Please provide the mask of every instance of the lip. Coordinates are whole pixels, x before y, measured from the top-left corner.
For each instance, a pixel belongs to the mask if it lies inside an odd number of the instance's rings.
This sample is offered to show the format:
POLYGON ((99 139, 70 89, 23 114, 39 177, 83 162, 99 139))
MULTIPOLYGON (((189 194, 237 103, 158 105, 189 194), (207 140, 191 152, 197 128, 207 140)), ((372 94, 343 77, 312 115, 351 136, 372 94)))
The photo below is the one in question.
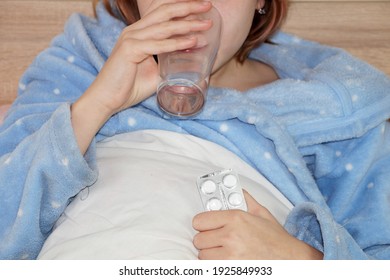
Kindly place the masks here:
POLYGON ((200 47, 196 47, 188 49, 183 50, 179 50, 175 52, 181 53, 185 53, 186 54, 199 52, 203 50, 206 46, 202 46, 200 47))

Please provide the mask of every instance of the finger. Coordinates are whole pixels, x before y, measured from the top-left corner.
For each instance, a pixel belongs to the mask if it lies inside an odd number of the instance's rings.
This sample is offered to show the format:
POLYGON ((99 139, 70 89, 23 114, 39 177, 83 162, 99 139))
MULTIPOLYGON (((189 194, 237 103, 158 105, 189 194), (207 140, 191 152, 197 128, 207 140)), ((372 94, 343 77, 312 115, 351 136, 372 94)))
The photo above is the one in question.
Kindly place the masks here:
POLYGON ((226 259, 225 249, 222 247, 215 247, 217 248, 204 249, 199 251, 198 258, 200 260, 221 260, 226 259))
POLYGON ((212 26, 212 22, 209 20, 191 20, 193 21, 185 20, 179 21, 170 21, 151 26, 141 30, 129 30, 124 33, 123 38, 132 38, 140 40, 150 39, 154 39, 159 40, 170 38, 176 36, 188 34, 194 32, 203 31, 208 29, 212 26))
POLYGON ((222 229, 215 229, 217 230, 204 231, 199 233, 194 236, 193 243, 195 247, 199 250, 211 248, 220 247, 223 245, 222 242, 222 229))
POLYGON ((227 211, 208 211, 196 215, 193 219, 193 227, 195 230, 202 231, 214 230, 220 228, 221 228, 227 224, 228 220, 227 215, 227 211))
POLYGON ((150 1, 150 2, 149 6, 145 9, 146 11, 145 15, 156 9, 161 6, 165 4, 173 4, 181 2, 186 2, 195 1, 193 0, 161 0, 159 1, 150 1))
POLYGON ((143 29, 149 26, 172 20, 176 18, 182 18, 187 16, 191 14, 197 14, 204 13, 211 9, 211 3, 204 1, 185 1, 179 2, 175 1, 171 3, 166 3, 162 5, 155 8, 151 8, 151 11, 145 14, 142 19, 133 24, 133 29, 143 29))
POLYGON ((190 36, 188 37, 181 37, 168 39, 159 41, 155 41, 145 42, 145 48, 148 49, 150 54, 158 54, 176 51, 177 50, 182 50, 190 48, 196 45, 197 40, 194 36, 190 36), (154 42, 154 46, 150 44, 152 43, 150 42, 154 42))
POLYGON ((266 219, 273 219, 273 217, 269 210, 260 204, 244 189, 243 190, 244 195, 247 205, 248 209, 248 213, 249 213, 255 216, 266 219))
POLYGON ((193 228, 199 231, 204 231, 213 230, 224 227, 226 225, 233 220, 236 220, 236 215, 240 215, 244 212, 240 210, 225 210, 221 211, 210 211, 201 213, 196 215, 193 220, 193 228))
POLYGON ((188 49, 196 45, 197 41, 195 37, 178 37, 180 38, 175 38, 163 40, 128 40, 127 44, 123 44, 122 47, 125 53, 129 54, 125 57, 129 57, 130 62, 135 63, 140 63, 148 57, 152 55, 155 55, 163 53, 172 52, 177 50, 181 50, 188 49))

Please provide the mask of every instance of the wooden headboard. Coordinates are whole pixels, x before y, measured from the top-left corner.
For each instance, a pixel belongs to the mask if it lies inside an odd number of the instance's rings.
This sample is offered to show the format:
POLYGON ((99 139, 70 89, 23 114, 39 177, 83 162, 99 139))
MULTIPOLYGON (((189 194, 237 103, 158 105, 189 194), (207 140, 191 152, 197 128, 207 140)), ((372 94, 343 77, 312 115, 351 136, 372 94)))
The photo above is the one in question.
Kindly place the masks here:
MULTIPOLYGON (((353 54, 370 63, 390 75, 390 0, 295 0, 291 0, 291 9, 284 30, 305 38, 331 45, 344 48, 353 54)), ((91 0, 0 0, 0 105, 10 103, 15 99, 19 78, 37 54, 49 45, 51 39, 57 34, 61 32, 65 21, 72 12, 81 12, 89 15, 93 15, 91 0)))

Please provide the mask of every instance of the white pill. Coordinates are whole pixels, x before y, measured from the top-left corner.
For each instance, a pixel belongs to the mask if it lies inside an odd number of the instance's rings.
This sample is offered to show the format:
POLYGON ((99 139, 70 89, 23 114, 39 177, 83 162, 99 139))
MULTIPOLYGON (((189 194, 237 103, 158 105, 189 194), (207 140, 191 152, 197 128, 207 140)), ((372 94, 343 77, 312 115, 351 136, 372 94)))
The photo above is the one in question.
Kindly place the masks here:
POLYGON ((207 194, 211 194, 215 192, 217 187, 215 183, 211 180, 208 180, 204 181, 201 185, 201 189, 203 193, 207 194))
POLYGON ((207 208, 211 211, 221 210, 222 208, 222 202, 217 198, 213 198, 209 200, 207 204, 207 208))
POLYGON ((233 174, 229 174, 223 177, 223 183, 226 187, 231 188, 235 186, 236 186, 237 182, 237 178, 233 174))
POLYGON ((243 200, 243 199, 242 195, 236 192, 234 192, 230 194, 228 198, 229 203, 234 206, 238 206, 242 204, 243 200))

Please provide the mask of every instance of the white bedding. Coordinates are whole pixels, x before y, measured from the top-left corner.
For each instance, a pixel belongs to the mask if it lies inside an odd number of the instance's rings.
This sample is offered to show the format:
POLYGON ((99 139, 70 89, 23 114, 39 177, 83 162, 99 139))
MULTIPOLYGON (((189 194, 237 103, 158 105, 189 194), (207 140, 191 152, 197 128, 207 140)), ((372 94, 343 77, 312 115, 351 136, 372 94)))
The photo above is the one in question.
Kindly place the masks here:
POLYGON ((191 242, 196 231, 192 227, 192 217, 204 210, 196 187, 196 177, 219 169, 232 168, 240 174, 240 179, 244 188, 273 213, 282 225, 293 206, 266 179, 234 154, 215 144, 192 136, 163 131, 149 130, 118 135, 98 144, 97 155, 100 173, 98 182, 78 195, 69 206, 58 222, 53 232, 47 240, 39 256, 40 259, 197 259, 197 251, 191 242))

